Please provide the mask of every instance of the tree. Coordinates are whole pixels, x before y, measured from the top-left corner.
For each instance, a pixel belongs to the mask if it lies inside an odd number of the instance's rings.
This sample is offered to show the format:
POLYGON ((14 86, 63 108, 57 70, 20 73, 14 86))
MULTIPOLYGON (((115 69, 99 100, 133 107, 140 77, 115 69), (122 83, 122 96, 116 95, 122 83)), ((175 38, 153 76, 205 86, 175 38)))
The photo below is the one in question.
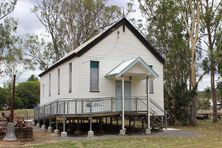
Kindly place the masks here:
POLYGON ((7 0, 5 1, 1 0, 0 3, 0 74, 4 73, 3 72, 2 67, 2 63, 4 59, 7 54, 4 53, 7 52, 5 48, 9 46, 10 46, 11 42, 11 33, 15 31, 16 27, 16 23, 13 19, 7 18, 6 17, 14 10, 17 0, 7 0))
MULTIPOLYGON (((181 104, 189 107, 184 107, 188 109, 190 106, 190 111, 186 111, 190 114, 190 120, 189 120, 192 125, 196 125, 197 98, 197 89, 199 83, 207 72, 199 74, 197 67, 197 62, 201 57, 201 50, 199 50, 200 42, 200 37, 199 33, 201 29, 200 28, 200 0, 186 0, 182 1, 172 0, 163 0, 159 1, 151 0, 138 0, 141 12, 145 16, 146 22, 147 34, 147 38, 152 44, 157 47, 158 51, 162 53, 166 60, 164 68, 165 78, 164 76, 165 86, 165 90, 166 98, 173 102, 166 103, 171 108, 177 108, 175 105, 178 100, 184 98, 178 98, 178 96, 174 90, 180 83, 180 88, 183 89, 184 94, 186 94, 185 101, 188 104, 181 104)), ((175 112, 173 110, 173 115, 175 112)))
POLYGON ((38 77, 33 74, 28 78, 27 82, 28 81, 38 81, 38 77))
MULTIPOLYGON (((35 56, 33 53, 45 54, 50 55, 53 64, 57 61, 67 53, 73 50, 81 44, 83 43, 93 36, 97 34, 116 21, 121 17, 121 9, 117 6, 113 5, 109 5, 106 3, 110 0, 81 0, 77 1, 67 0, 43 0, 42 3, 35 6, 33 12, 35 13, 39 20, 45 27, 51 38, 50 46, 43 46, 51 49, 45 50, 43 52, 33 51, 29 53, 35 56)), ((43 65, 43 69, 47 68, 46 64, 42 57, 40 58, 38 54, 36 59, 35 57, 34 60, 41 65, 43 65), (44 62, 45 64, 41 64, 44 62)), ((28 49, 37 50, 40 48, 29 48, 28 49)))
POLYGON ((33 59, 32 61, 33 65, 37 65, 38 66, 40 70, 45 70, 51 65, 52 65, 54 57, 53 55, 54 55, 53 47, 51 42, 47 43, 45 42, 43 38, 41 38, 36 35, 26 35, 25 39, 24 46, 27 50, 26 49, 25 55, 32 58, 33 59))
POLYGON ((222 4, 221 0, 218 4, 215 0, 204 0, 206 1, 201 1, 202 14, 202 18, 203 30, 202 29, 203 35, 207 38, 207 42, 205 39, 204 42, 207 47, 207 51, 208 55, 205 59, 205 66, 206 72, 210 72, 211 84, 211 95, 213 103, 213 123, 217 122, 217 103, 215 83, 215 74, 217 70, 216 68, 217 66, 217 59, 216 61, 217 54, 219 50, 220 46, 217 45, 221 44, 221 34, 222 25, 221 27, 222 15, 221 16, 222 8, 222 4))
POLYGON ((0 87, 0 109, 2 109, 4 105, 8 104, 8 101, 10 97, 10 94, 8 88, 2 87, 4 88, 0 87))
POLYGON ((164 0, 160 1, 150 0, 151 1, 138 0, 140 9, 146 20, 145 27, 147 33, 146 36, 147 40, 161 53, 165 57, 164 74, 164 81, 165 107, 171 114, 174 121, 172 122, 180 122, 186 124, 188 120, 189 114, 189 107, 190 97, 188 87, 188 81, 190 77, 190 69, 189 65, 191 57, 191 53, 188 49, 188 46, 186 40, 186 33, 184 32, 185 28, 182 17, 179 17, 181 12, 180 7, 174 0, 164 0), (180 110, 177 109, 180 108, 180 110))
POLYGON ((37 80, 33 81, 28 81, 20 83, 18 85, 16 88, 17 92, 16 90, 16 97, 17 103, 16 101, 17 107, 18 108, 33 108, 39 103, 40 97, 40 82, 37 80))
POLYGON ((197 124, 196 120, 197 104, 197 92, 198 84, 202 78, 206 73, 202 74, 197 81, 196 75, 197 77, 197 69, 196 65, 197 61, 197 48, 199 36, 200 20, 200 1, 198 0, 187 0, 185 1, 179 1, 179 3, 182 9, 181 15, 183 18, 186 29, 187 36, 187 40, 189 47, 190 52, 191 50, 191 58, 190 69, 191 73, 190 78, 191 90, 191 97, 192 101, 191 106, 191 115, 190 122, 192 125, 196 125, 197 124))

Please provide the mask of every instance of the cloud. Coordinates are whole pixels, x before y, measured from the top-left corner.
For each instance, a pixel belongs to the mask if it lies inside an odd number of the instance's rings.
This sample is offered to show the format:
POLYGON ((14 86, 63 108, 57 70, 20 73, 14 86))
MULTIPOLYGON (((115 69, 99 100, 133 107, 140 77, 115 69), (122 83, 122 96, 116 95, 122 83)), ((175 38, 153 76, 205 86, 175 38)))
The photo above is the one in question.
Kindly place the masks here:
POLYGON ((19 35, 23 35, 29 33, 38 33, 40 29, 42 32, 44 29, 44 27, 39 21, 35 14, 31 11, 37 3, 41 2, 42 1, 28 0, 18 0, 18 1, 13 12, 9 15, 12 17, 16 20, 18 21, 18 25, 17 34, 19 35))

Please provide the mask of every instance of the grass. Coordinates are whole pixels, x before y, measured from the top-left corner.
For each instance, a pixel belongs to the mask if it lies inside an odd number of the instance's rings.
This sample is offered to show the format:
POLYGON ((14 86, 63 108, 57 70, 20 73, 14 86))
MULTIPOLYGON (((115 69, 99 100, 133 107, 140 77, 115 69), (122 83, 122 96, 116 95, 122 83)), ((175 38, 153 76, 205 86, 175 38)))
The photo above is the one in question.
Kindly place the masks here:
POLYGON ((64 148, 62 147, 69 148, 73 148, 77 147, 82 148, 88 147, 93 148, 125 148, 123 147, 129 148, 127 147, 134 148, 152 147, 175 148, 180 147, 184 148, 189 147, 207 147, 211 148, 212 147, 217 148, 222 147, 222 121, 217 122, 219 123, 213 124, 210 120, 207 120, 203 121, 199 121, 198 126, 194 127, 176 127, 179 128, 189 131, 196 132, 200 134, 200 136, 194 137, 177 137, 155 136, 131 136, 121 137, 121 139, 118 135, 116 138, 105 139, 101 140, 90 139, 92 140, 75 140, 75 138, 72 139, 74 140, 58 142, 48 144, 36 145, 32 147, 36 148, 64 148))
MULTIPOLYGON (((15 117, 18 117, 26 119, 28 118, 29 119, 33 119, 34 115, 34 110, 32 109, 16 109, 18 110, 14 110, 15 117)), ((10 110, 6 110, 8 111, 0 111, 0 115, 1 117, 1 113, 4 112, 8 115, 9 113, 10 115, 10 110)))

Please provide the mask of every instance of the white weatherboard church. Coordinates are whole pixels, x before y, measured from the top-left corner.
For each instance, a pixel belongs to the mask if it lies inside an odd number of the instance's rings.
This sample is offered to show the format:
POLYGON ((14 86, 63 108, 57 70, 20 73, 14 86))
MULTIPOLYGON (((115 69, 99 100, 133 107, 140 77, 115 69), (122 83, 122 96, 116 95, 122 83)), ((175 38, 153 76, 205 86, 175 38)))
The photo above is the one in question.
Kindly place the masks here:
MULTIPOLYGON (((163 69, 164 58, 156 51, 129 21, 125 17, 106 30, 97 35, 75 49, 45 71, 40 74, 41 81, 40 110, 38 116, 34 118, 39 120, 38 121, 43 119, 43 125, 45 125, 46 119, 50 117, 50 123, 52 115, 57 116, 61 115, 66 116, 65 120, 72 116, 78 115, 78 116, 90 114, 91 119, 95 115, 116 113, 120 115, 122 120, 122 127, 120 131, 121 134, 125 134, 124 116, 131 112, 147 112, 147 121, 148 119, 147 133, 150 133, 150 116, 164 116, 164 112, 163 69), (146 100, 152 100, 151 102, 146 100)), ((63 129, 63 133, 67 132, 64 124, 63 129)), ((92 127, 90 127, 90 131, 92 132, 92 127)), ((48 124, 51 128, 51 123, 48 124)))

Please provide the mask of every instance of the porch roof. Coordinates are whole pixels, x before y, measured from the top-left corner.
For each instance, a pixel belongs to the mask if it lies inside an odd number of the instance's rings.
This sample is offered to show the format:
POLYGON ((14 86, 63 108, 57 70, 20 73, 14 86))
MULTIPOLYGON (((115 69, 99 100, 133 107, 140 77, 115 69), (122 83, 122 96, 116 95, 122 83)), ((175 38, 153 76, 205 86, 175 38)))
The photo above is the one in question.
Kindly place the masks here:
POLYGON ((140 57, 137 58, 135 58, 130 60, 124 61, 117 66, 107 74, 106 75, 105 77, 113 77, 111 76, 121 77, 123 75, 129 75, 129 77, 131 73, 132 76, 138 74, 145 76, 149 76, 152 79, 157 78, 159 77, 157 73, 140 57), (138 68, 137 71, 138 72, 130 72, 130 71, 133 67, 137 65, 138 64, 140 64, 142 67, 143 71, 141 74, 138 68))

